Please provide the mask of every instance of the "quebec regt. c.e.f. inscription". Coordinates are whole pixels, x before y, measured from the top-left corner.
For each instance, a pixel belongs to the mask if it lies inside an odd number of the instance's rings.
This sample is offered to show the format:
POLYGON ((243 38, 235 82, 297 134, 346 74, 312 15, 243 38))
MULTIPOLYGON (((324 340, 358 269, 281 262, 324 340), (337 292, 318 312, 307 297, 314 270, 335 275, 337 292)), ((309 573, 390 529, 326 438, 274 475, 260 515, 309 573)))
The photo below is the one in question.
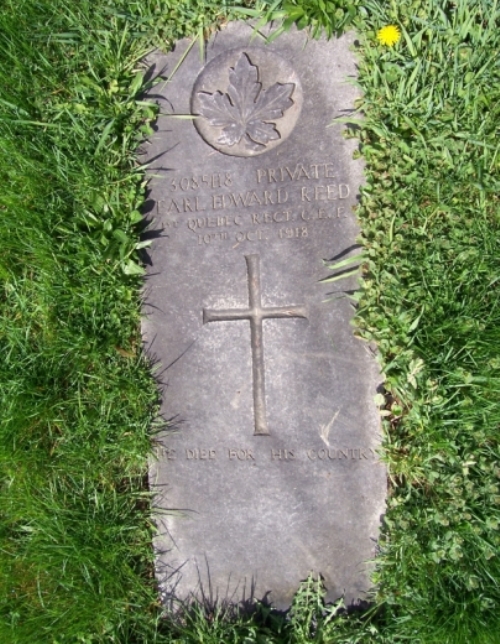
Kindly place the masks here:
MULTIPOLYGON (((305 43, 305 34, 291 31, 269 45, 253 39, 251 27, 238 22, 212 37, 206 48, 206 62, 192 49, 167 84, 161 83, 154 92, 161 107, 158 128, 149 145, 151 230, 160 231, 152 246, 146 285, 143 330, 148 352, 162 364, 162 413, 172 421, 161 437, 149 477, 157 495, 157 572, 165 602, 175 603, 192 597, 235 602, 264 598, 280 608, 288 607, 300 582, 310 574, 322 574, 331 601, 344 594, 349 604, 365 598, 370 585, 368 561, 373 558, 385 489, 385 472, 378 459, 379 421, 373 398, 380 378, 369 347, 354 337, 350 323, 353 309, 341 290, 357 286, 354 279, 332 289, 323 279, 329 275, 324 262, 353 248, 358 230, 353 212, 362 179, 361 163, 352 160, 355 142, 343 139, 340 125, 329 127, 334 117, 348 115, 356 98, 354 57, 348 48, 353 38, 305 43), (192 111, 196 119, 174 118, 192 111)), ((151 58, 157 69, 174 70, 189 44, 183 40, 172 54, 151 58)))

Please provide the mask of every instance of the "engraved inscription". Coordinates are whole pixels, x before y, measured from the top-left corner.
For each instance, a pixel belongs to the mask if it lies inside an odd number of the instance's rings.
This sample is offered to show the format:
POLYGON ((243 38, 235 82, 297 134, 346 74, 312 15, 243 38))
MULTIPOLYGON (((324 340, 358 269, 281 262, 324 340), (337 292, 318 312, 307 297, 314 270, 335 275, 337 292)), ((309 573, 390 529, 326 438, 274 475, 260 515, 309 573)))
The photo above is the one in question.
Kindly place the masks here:
MULTIPOLYGON (((293 200, 294 194, 290 200, 290 193, 281 187, 276 191, 248 191, 244 193, 235 193, 213 194, 210 200, 197 197, 180 198, 161 200, 157 202, 156 207, 158 214, 176 215, 186 213, 193 213, 234 209, 242 209, 286 205, 287 210, 275 211, 285 213, 290 212, 290 204, 293 200)), ((348 184, 334 184, 326 186, 317 186, 316 189, 302 187, 299 200, 300 208, 304 208, 304 204, 320 201, 330 202, 347 199, 350 194, 350 188, 348 184)), ((217 213, 219 219, 230 216, 217 213)), ((269 217, 273 210, 267 210, 265 215, 269 217)), ((268 219, 265 223, 272 223, 268 219)), ((257 217, 263 217, 260 213, 257 217)), ((254 217, 253 213, 249 216, 254 217)))
POLYGON ((169 196, 157 203, 157 210, 170 234, 183 227, 194 233, 193 242, 200 247, 219 244, 230 244, 235 248, 242 243, 258 244, 279 240, 288 243, 323 234, 323 223, 337 228, 349 215, 348 205, 340 205, 352 196, 352 187, 337 176, 334 164, 330 162, 320 162, 257 168, 254 177, 255 185, 245 190, 235 190, 235 178, 231 172, 173 177, 169 180, 169 196))
POLYGON ((213 449, 194 448, 190 449, 191 448, 186 448, 185 452, 187 460, 215 460, 216 456, 216 451, 213 449))
POLYGON ((237 215, 235 216, 213 216, 188 219, 187 225, 190 230, 195 231, 199 229, 210 228, 226 227, 234 225, 241 226, 243 223, 241 216, 237 215))
POLYGON ((248 309, 231 309, 219 310, 203 309, 203 323, 222 321, 250 320, 251 338, 252 362, 254 409, 255 428, 254 435, 270 435, 267 425, 265 396, 265 375, 263 341, 263 320, 271 318, 289 318, 294 317, 307 318, 307 312, 306 307, 299 305, 292 305, 281 307, 273 307, 263 308, 261 301, 260 268, 260 255, 247 255, 245 258, 247 266, 249 301, 248 309))
POLYGON ((230 460, 247 461, 247 460, 256 461, 252 450, 248 449, 228 449, 228 455, 230 460))
POLYGON ((213 210, 219 210, 229 208, 245 208, 266 205, 273 205, 286 203, 289 198, 288 192, 282 188, 278 188, 277 190, 249 191, 238 193, 230 193, 214 194, 212 197, 212 206, 213 210))
POLYGON ((237 242, 250 241, 263 241, 269 239, 262 230, 251 230, 253 231, 239 232, 235 233, 235 238, 237 242))
POLYGON ((371 448, 366 449, 360 448, 322 448, 318 450, 311 449, 307 451, 307 455, 310 461, 319 460, 368 460, 376 458, 376 452, 371 448))
POLYGON ((302 210, 301 215, 301 219, 304 221, 318 220, 325 219, 337 219, 346 218, 347 216, 345 207, 338 207, 329 212, 322 208, 317 209, 312 212, 308 212, 304 209, 302 210))
POLYGON ((305 187, 301 187, 301 199, 303 202, 322 201, 333 201, 339 199, 345 199, 349 197, 350 191, 348 184, 330 184, 328 185, 318 185, 313 188, 305 187))
POLYGON ((253 224, 257 225, 264 224, 281 223, 290 221, 292 217, 292 212, 288 211, 278 211, 273 213, 269 212, 259 213, 252 213, 251 216, 253 224))
MULTIPOLYGON (((248 462, 255 463, 262 459, 274 462, 284 462, 299 461, 312 463, 355 462, 374 462, 378 459, 375 450, 371 448, 353 447, 334 447, 314 449, 280 448, 272 448, 260 453, 253 449, 232 447, 224 449, 219 454, 231 461, 239 463, 248 462)), ((183 452, 185 459, 192 462, 217 460, 217 451, 212 448, 185 448, 183 452)), ((159 456, 168 460, 176 460, 176 449, 162 447, 158 451, 159 456)))
POLYGON ((308 237, 308 231, 306 226, 300 226, 302 227, 280 229, 279 234, 280 239, 287 238, 287 239, 298 238, 303 238, 308 237))
POLYGON ((294 450, 280 449, 271 449, 271 459, 273 460, 288 461, 295 460, 296 455, 294 450))
POLYGON ((207 233, 202 235, 198 235, 198 245, 207 245, 215 241, 224 241, 228 239, 228 234, 225 232, 221 232, 217 233, 207 233))
POLYGON ((163 200, 158 202, 158 212, 164 211, 168 214, 176 214, 202 212, 206 210, 206 207, 200 202, 200 197, 196 196, 197 197, 185 197, 174 199, 163 200))
POLYGON ((294 181, 306 179, 335 178, 334 167, 332 163, 311 164, 307 165, 299 163, 292 168, 286 166, 275 168, 260 168, 256 170, 257 179, 257 183, 274 183, 288 181, 286 180, 294 181))
POLYGON ((231 173, 227 172, 222 174, 215 174, 207 175, 182 177, 179 179, 174 178, 170 180, 169 185, 171 191, 177 191, 179 190, 185 192, 208 188, 215 189, 224 187, 231 187, 232 183, 231 173))
POLYGON ((176 460, 176 451, 175 449, 163 446, 158 446, 157 451, 158 456, 164 459, 169 460, 176 460))

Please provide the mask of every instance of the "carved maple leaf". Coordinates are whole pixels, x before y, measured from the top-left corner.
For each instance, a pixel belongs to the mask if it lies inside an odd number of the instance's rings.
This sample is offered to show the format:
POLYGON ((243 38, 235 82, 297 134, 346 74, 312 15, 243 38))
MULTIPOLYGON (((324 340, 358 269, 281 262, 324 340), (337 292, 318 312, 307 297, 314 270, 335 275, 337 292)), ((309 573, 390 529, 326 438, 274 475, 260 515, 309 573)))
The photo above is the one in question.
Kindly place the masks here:
POLYGON ((200 107, 199 113, 212 125, 223 129, 217 143, 230 146, 237 144, 244 138, 248 148, 255 150, 261 149, 270 141, 282 138, 272 121, 281 118, 293 103, 290 97, 295 87, 294 83, 276 84, 262 91, 262 85, 258 80, 258 68, 252 64, 246 54, 241 54, 234 68, 230 68, 228 93, 218 91, 212 94, 203 92, 198 93, 200 107))

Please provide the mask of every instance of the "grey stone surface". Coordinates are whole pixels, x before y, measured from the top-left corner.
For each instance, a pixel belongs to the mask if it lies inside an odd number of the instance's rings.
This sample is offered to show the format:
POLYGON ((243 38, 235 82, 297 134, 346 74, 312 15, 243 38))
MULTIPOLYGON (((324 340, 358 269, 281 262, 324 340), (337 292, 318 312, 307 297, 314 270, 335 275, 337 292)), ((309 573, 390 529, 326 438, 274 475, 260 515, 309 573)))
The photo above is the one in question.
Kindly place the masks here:
POLYGON ((304 32, 289 32, 268 45, 243 23, 232 23, 211 39, 202 62, 197 46, 191 49, 176 70, 190 43, 182 40, 168 57, 157 52, 149 59, 153 71, 170 78, 157 84, 151 93, 162 106, 157 130, 145 149, 150 165, 149 228, 157 233, 152 245, 145 291, 143 334, 148 351, 160 365, 164 417, 171 419, 170 429, 159 436, 156 461, 151 465, 150 479, 157 496, 157 573, 166 603, 193 597, 232 602, 265 598, 279 608, 287 608, 300 582, 310 574, 323 575, 330 601, 344 594, 348 603, 365 599, 385 496, 385 472, 376 455, 380 432, 378 412, 373 401, 380 378, 369 346, 354 337, 350 321, 353 311, 348 298, 331 298, 332 292, 356 287, 355 277, 332 285, 321 281, 330 275, 324 262, 353 248, 358 230, 353 210, 362 180, 362 164, 351 159, 356 142, 343 140, 340 123, 329 128, 333 118, 351 113, 356 96, 354 56, 349 49, 354 37, 308 42, 304 32), (176 117, 192 112, 197 119, 176 117))

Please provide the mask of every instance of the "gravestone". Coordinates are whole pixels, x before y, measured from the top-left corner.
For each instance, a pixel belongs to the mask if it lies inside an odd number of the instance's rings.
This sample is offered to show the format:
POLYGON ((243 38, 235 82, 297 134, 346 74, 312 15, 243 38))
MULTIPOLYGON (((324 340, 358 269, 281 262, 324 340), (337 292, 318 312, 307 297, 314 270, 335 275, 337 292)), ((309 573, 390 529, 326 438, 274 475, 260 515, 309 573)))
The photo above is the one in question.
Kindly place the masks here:
POLYGON ((356 70, 351 34, 336 40, 309 40, 304 32, 292 31, 268 44, 245 23, 231 23, 212 37, 203 54, 186 39, 167 55, 156 52, 149 60, 152 73, 164 77, 149 94, 161 107, 156 132, 148 143, 150 230, 156 233, 151 247, 145 293, 143 332, 148 352, 160 365, 163 416, 171 420, 168 429, 158 437, 156 459, 150 470, 150 482, 156 494, 157 573, 164 601, 171 605, 193 598, 237 603, 259 599, 287 609, 301 581, 311 574, 323 576, 329 601, 344 596, 348 605, 364 599, 370 586, 369 574, 385 499, 385 472, 377 457, 380 417, 373 401, 380 379, 371 349, 352 333, 353 308, 342 292, 356 287, 356 277, 330 284, 324 281, 330 274, 325 261, 352 253, 358 229, 353 211, 362 181, 362 164, 352 159, 356 142, 342 138, 342 124, 332 120, 353 112, 356 70))

